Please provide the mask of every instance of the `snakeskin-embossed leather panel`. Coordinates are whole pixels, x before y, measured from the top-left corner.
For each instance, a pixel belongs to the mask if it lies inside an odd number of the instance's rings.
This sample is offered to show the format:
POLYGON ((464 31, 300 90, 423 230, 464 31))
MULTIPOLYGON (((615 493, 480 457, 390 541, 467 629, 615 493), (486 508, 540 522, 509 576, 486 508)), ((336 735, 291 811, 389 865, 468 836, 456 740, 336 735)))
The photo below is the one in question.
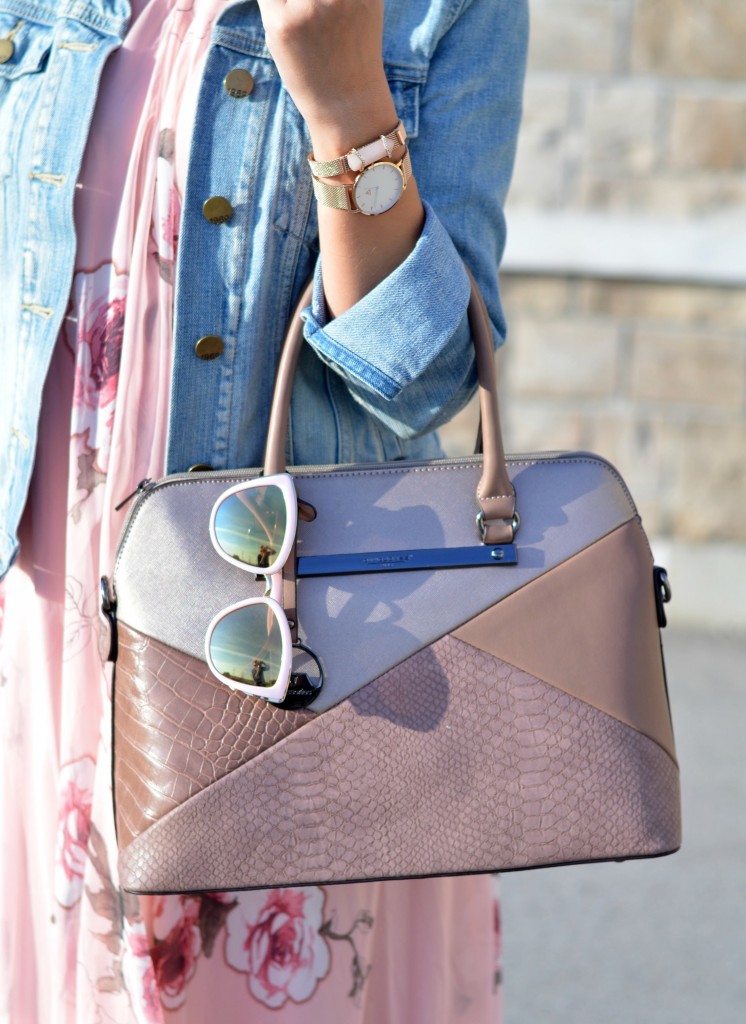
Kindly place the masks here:
POLYGON ((310 711, 283 711, 266 701, 238 694, 214 679, 206 664, 140 635, 119 624, 119 655, 116 669, 114 722, 115 788, 118 841, 123 846, 169 811, 233 770, 316 716, 310 711))
POLYGON ((182 891, 491 870, 574 861, 650 855, 676 850, 680 843, 679 780, 675 763, 656 743, 613 718, 534 677, 463 642, 446 636, 195 795, 135 839, 120 855, 120 876, 124 887, 137 891, 182 891))

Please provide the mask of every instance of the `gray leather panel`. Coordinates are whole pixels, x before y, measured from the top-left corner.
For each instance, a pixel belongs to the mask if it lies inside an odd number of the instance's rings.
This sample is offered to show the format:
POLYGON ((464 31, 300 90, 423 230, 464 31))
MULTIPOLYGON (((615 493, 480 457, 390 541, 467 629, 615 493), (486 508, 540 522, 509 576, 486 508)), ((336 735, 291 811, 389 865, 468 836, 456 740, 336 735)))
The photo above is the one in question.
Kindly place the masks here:
MULTIPOLYGON (((519 565, 299 580, 298 589, 300 635, 322 660, 327 675, 324 690, 312 707, 320 712, 343 700, 371 680, 634 517, 635 509, 626 487, 612 466, 593 454, 580 452, 508 461, 522 523, 516 537, 519 565)), ((115 575, 119 618, 134 629, 193 657, 202 658, 206 628, 218 610, 243 598, 264 593, 264 585, 242 569, 234 569, 212 550, 207 527, 212 504, 237 477, 194 476, 166 483, 139 500, 120 550, 115 575)), ((409 463, 293 470, 299 496, 318 510, 314 522, 299 524, 298 554, 318 554, 479 544, 475 518, 478 508, 475 497, 481 465, 477 458, 423 464, 409 463)))

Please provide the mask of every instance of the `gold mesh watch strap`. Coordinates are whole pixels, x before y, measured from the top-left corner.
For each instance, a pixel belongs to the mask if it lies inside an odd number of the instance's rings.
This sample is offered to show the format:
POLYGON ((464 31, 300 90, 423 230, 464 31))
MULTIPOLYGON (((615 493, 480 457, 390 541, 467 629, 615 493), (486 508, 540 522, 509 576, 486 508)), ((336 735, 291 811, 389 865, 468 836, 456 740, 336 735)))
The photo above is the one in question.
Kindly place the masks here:
POLYGON ((326 207, 354 212, 359 212, 352 204, 351 186, 330 185, 313 176, 313 183, 314 195, 319 204, 326 207))
MULTIPOLYGON (((351 153, 357 153, 364 166, 375 161, 366 159, 366 151, 376 148, 376 159, 386 159, 386 155, 394 162, 401 160, 406 150, 406 131, 401 120, 392 131, 384 136, 380 136, 372 142, 360 147, 356 147, 347 154, 329 161, 315 161, 312 153, 308 160, 312 175, 319 178, 337 177, 354 169, 349 166, 348 158, 351 153), (384 141, 385 154, 380 152, 379 142, 384 141)), ((357 172, 363 169, 359 166, 357 172)))
MULTIPOLYGON (((356 213, 359 212, 354 202, 353 195, 354 185, 334 185, 321 181, 314 175, 313 180, 314 193, 319 204, 324 206, 356 213)), ((412 176, 411 158, 407 149, 401 161, 391 161, 401 168, 405 188, 412 176)))

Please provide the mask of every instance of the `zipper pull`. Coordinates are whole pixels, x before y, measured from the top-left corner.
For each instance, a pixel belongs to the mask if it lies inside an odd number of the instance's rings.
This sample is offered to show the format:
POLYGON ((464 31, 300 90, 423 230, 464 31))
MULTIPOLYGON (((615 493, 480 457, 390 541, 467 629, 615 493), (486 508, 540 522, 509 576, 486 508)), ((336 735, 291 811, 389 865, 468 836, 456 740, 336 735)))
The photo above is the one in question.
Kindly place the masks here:
POLYGON ((100 582, 100 593, 101 597, 100 612, 99 648, 101 658, 104 663, 109 661, 116 662, 118 651, 118 640, 116 610, 117 602, 113 584, 108 577, 104 576, 100 582))
POLYGON ((654 566, 654 579, 655 595, 657 614, 659 628, 664 628, 667 624, 667 620, 664 605, 671 600, 672 592, 666 569, 659 566, 654 566))
POLYGON ((149 478, 145 478, 140 482, 135 490, 124 499, 115 507, 115 511, 119 511, 133 498, 137 495, 151 490, 155 488, 155 483, 149 478))

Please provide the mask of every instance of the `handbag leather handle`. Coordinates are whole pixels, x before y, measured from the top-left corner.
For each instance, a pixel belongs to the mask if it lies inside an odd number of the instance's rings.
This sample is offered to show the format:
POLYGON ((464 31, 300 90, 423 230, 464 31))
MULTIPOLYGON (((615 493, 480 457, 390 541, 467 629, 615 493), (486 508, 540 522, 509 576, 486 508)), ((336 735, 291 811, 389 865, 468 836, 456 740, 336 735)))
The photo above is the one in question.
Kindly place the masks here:
MULTIPOLYGON (((518 524, 515 493, 507 471, 499 414, 496 372, 490 322, 484 301, 473 277, 467 267, 471 287, 468 314, 471 333, 475 349, 483 445, 483 470, 475 497, 481 510, 479 520, 484 544, 512 543, 518 524)), ((270 414, 264 462, 264 475, 286 472, 286 442, 292 389, 301 348, 304 342, 301 312, 311 302, 312 282, 303 291, 290 322, 279 360, 270 414)))

